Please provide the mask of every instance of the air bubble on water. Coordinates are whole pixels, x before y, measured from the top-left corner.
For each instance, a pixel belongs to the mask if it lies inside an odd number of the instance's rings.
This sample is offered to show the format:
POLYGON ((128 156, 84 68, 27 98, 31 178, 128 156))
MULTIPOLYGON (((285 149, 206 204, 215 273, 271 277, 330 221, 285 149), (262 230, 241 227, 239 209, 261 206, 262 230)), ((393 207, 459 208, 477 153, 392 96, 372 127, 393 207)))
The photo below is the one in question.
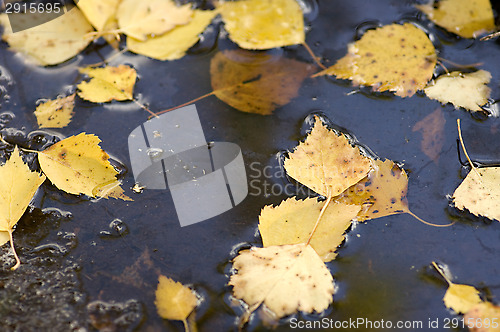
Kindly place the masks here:
POLYGON ((99 236, 102 238, 109 237, 114 238, 121 237, 129 233, 129 230, 127 225, 121 220, 117 218, 110 222, 110 223, 107 230, 104 230, 99 233, 99 236))
POLYGON ((317 0, 298 0, 299 6, 300 6, 304 16, 304 19, 309 22, 313 21, 318 16, 319 12, 319 5, 317 0))
POLYGON ((164 150, 160 148, 148 148, 147 151, 148 156, 151 158, 157 158, 161 156, 164 152, 164 150))

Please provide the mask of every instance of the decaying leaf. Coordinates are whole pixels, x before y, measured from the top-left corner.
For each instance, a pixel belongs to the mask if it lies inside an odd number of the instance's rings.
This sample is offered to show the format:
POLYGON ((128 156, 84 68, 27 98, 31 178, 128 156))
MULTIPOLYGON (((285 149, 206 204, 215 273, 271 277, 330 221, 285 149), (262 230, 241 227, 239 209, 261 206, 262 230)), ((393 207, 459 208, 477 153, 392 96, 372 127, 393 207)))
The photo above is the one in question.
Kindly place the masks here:
POLYGON ((108 160, 109 155, 100 148, 99 144, 101 141, 97 136, 89 134, 82 133, 78 135, 69 137, 61 141, 38 153, 38 159, 43 172, 56 187, 68 193, 77 195, 82 194, 92 197, 101 197, 106 198, 111 197, 126 200, 131 200, 124 193, 116 176, 118 173, 108 160))
POLYGON ((471 332, 500 332, 500 307, 493 304, 489 302, 483 302, 474 306, 464 315, 463 319, 465 323, 471 332))
POLYGON ((361 222, 367 220, 402 213, 410 213, 406 196, 408 184, 408 179, 405 171, 397 166, 393 161, 387 159, 384 161, 376 159, 373 163, 373 170, 369 173, 367 177, 347 190, 347 191, 337 198, 336 201, 348 204, 354 204, 363 206, 356 219, 361 222))
POLYGON ((441 0, 436 4, 431 0, 429 4, 423 5, 416 5, 417 8, 426 13, 430 20, 449 31, 465 38, 474 38, 478 35, 485 32, 489 32, 495 29, 494 17, 491 5, 489 0, 441 0))
POLYGON ((362 155, 358 147, 352 146, 347 137, 342 134, 340 136, 326 127, 317 116, 315 118, 315 123, 313 128, 304 142, 301 142, 285 161, 284 165, 287 172, 292 178, 305 185, 309 188, 322 195, 335 197, 364 178, 368 174, 371 169, 371 163, 370 159, 362 155))
POLYGON ((97 68, 87 67, 79 69, 80 73, 86 74, 92 79, 88 82, 82 82, 77 85, 78 91, 78 96, 86 100, 97 103, 106 102, 116 100, 121 101, 133 99, 133 90, 137 76, 136 70, 126 65, 120 65, 117 67, 107 66, 103 68, 97 68))
POLYGON ((190 315, 197 305, 198 299, 191 289, 173 280, 162 275, 159 275, 159 283, 156 292, 156 298, 155 303, 159 315, 164 319, 177 320, 183 321, 186 325, 188 316, 190 315))
POLYGON ((444 126, 446 122, 442 110, 439 108, 432 113, 428 115, 418 122, 417 122, 413 128, 413 132, 420 131, 422 134, 421 148, 425 155, 426 155, 432 160, 437 163, 440 155, 444 140, 444 126))
POLYGON ((434 84, 431 84, 424 89, 426 94, 429 98, 437 100, 444 104, 448 103, 452 103, 456 108, 461 107, 471 111, 481 111, 481 106, 486 104, 490 95, 491 90, 487 85, 490 81, 491 75, 488 71, 480 70, 475 72, 466 74, 459 72, 454 72, 442 75, 437 78, 434 84))
POLYGON ((230 38, 242 48, 247 49, 267 49, 304 43, 305 37, 304 29, 303 14, 299 5, 296 0, 244 0, 240 1, 227 1, 220 3, 221 14, 230 38))
POLYGON ((5 239, 5 231, 8 235, 17 263, 12 269, 15 269, 21 264, 15 252, 12 237, 13 228, 24 213, 38 188, 45 181, 45 176, 36 172, 32 172, 22 159, 16 146, 9 159, 4 165, 0 166, 0 230, 3 234, 1 238, 5 239))
POLYGON ((403 97, 410 97, 418 90, 423 89, 432 76, 437 59, 436 53, 432 43, 423 31, 410 23, 401 24, 393 24, 367 31, 360 40, 348 45, 348 54, 337 61, 335 65, 313 76, 334 75, 340 79, 351 79, 354 85, 361 85, 372 86, 374 91, 394 91, 396 95, 403 97))
POLYGON ((265 304, 278 318, 300 311, 309 313, 324 311, 333 300, 334 285, 332 276, 321 259, 311 246, 303 244, 272 246, 265 248, 254 248, 242 251, 233 261, 233 267, 237 270, 236 274, 232 275, 229 284, 233 286, 233 293, 236 298, 241 299, 247 303, 252 311, 258 308, 261 304, 265 304))
POLYGON ((75 93, 66 97, 61 97, 53 100, 49 100, 39 105, 36 109, 34 113, 37 119, 38 124, 40 128, 62 128, 68 125, 72 119, 74 106, 75 93))
POLYGON ((242 50, 231 50, 217 53, 212 59, 210 67, 211 82, 214 93, 220 100, 241 111, 266 115, 271 114, 273 110, 288 103, 292 99, 298 95, 298 91, 304 79, 309 76, 313 69, 311 65, 298 61, 264 53, 258 53, 242 50))
POLYGON ((161 60, 174 60, 183 57, 188 49, 194 45, 199 40, 199 36, 210 23, 217 14, 217 10, 209 11, 194 10, 193 18, 189 23, 175 28, 159 36, 149 37, 144 41, 138 40, 131 37, 127 38, 127 46, 132 52, 150 57, 151 58, 161 60))
POLYGON ((119 5, 116 15, 120 30, 128 36, 135 38, 135 39, 145 41, 149 36, 160 35, 172 29, 177 26, 186 24, 191 20, 193 13, 190 3, 182 6, 177 6, 173 0, 143 0, 139 1, 133 0, 122 0, 119 5))
MULTIPOLYGON (((78 8, 75 7, 66 13, 46 23, 13 34, 6 14, 0 15, 0 22, 5 28, 2 39, 7 42, 12 50, 20 52, 26 55, 39 65, 53 65, 61 63, 71 58, 80 52, 90 43, 91 39, 85 37, 89 32, 94 31, 93 27, 89 24, 85 17, 78 8)), ((28 13, 18 15, 25 15, 28 20, 32 14, 28 13)))
MULTIPOLYGON (((323 207, 324 202, 319 202, 314 198, 308 198, 304 200, 297 200, 294 198, 289 198, 276 207, 270 206, 265 206, 262 210, 259 219, 259 229, 262 239, 264 247, 279 245, 306 243, 323 207)), ((351 224, 351 220, 355 218, 362 207, 355 205, 350 205, 339 203, 331 203, 326 209, 310 243, 313 248, 325 262, 333 260, 337 255, 336 251, 345 238, 344 233, 351 224)))

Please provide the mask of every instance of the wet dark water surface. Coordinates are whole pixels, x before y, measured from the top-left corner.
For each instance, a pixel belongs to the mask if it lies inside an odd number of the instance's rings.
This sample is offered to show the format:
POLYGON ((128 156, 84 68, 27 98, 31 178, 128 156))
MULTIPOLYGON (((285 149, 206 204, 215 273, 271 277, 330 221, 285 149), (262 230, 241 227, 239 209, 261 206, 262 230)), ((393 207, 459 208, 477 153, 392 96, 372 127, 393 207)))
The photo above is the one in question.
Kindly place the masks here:
MULTIPOLYGON (((439 320, 439 327, 431 331, 445 331, 445 319, 457 318, 441 301, 447 286, 429 265, 434 260, 448 265, 456 282, 473 285, 498 304, 500 296, 500 225, 453 209, 448 198, 466 175, 457 157, 456 140, 456 119, 461 118, 465 142, 472 159, 484 162, 500 162, 500 119, 492 117, 481 119, 451 105, 442 106, 420 94, 404 99, 387 94, 375 94, 366 89, 358 91, 347 82, 324 78, 306 79, 298 97, 268 117, 239 112, 212 96, 196 103, 207 141, 231 141, 241 146, 249 180, 253 180, 247 198, 235 208, 207 221, 180 228, 170 192, 146 190, 139 194, 133 193, 134 179, 130 169, 127 139, 131 131, 148 119, 148 114, 133 103, 93 104, 78 100, 74 119, 67 128, 39 131, 33 113, 37 100, 68 93, 80 79, 76 67, 98 62, 112 53, 111 47, 97 43, 66 63, 52 68, 39 68, 26 64, 2 43, 0 51, 0 125, 5 139, 25 147, 40 148, 56 139, 84 132, 100 136, 102 146, 118 163, 124 164, 123 188, 135 201, 96 200, 64 194, 46 181, 14 233, 15 243, 23 263, 17 271, 8 270, 14 261, 7 245, 0 249, 0 325, 3 330, 29 331, 42 330, 64 331, 81 329, 111 331, 181 331, 183 324, 161 319, 156 313, 154 298, 158 275, 162 274, 194 287, 203 300, 196 313, 199 331, 232 331, 242 309, 231 300, 228 283, 232 260, 238 248, 262 244, 257 232, 258 216, 263 206, 277 203, 289 196, 282 191, 287 182, 278 178, 267 179, 260 173, 265 169, 279 172, 278 152, 294 148, 305 133, 304 119, 313 112, 320 111, 336 125, 346 128, 377 155, 403 164, 409 175, 408 198, 410 209, 423 219, 439 224, 457 223, 449 228, 428 227, 405 213, 373 220, 352 228, 335 261, 328 264, 338 288, 333 305, 322 315, 295 315, 301 321, 327 318, 336 321, 356 320, 422 322, 426 332, 429 320, 439 320), (430 160, 421 150, 422 133, 412 130, 416 123, 439 108, 446 120, 442 147, 438 161, 430 160)), ((491 72, 492 99, 500 99, 500 41, 481 42, 456 38, 422 19, 409 1, 381 0, 374 1, 352 0, 348 1, 322 1, 308 16, 310 20, 306 41, 328 66, 345 54, 347 44, 362 32, 356 28, 364 22, 387 24, 405 19, 417 20, 434 35, 440 57, 464 64, 482 62, 481 68, 491 72)), ((162 62, 127 53, 112 62, 132 64, 140 76, 135 88, 135 98, 157 112, 210 92, 209 62, 217 50, 231 46, 222 36, 211 51, 214 36, 209 35, 194 53, 174 62, 162 62)), ((302 46, 293 46, 282 51, 286 57, 312 62, 302 46)), ((257 313, 248 325, 248 330, 263 331, 268 329, 257 313)), ((290 331, 289 320, 282 320, 277 331, 290 331)), ((1 152, 12 149, 0 144, 1 152)))

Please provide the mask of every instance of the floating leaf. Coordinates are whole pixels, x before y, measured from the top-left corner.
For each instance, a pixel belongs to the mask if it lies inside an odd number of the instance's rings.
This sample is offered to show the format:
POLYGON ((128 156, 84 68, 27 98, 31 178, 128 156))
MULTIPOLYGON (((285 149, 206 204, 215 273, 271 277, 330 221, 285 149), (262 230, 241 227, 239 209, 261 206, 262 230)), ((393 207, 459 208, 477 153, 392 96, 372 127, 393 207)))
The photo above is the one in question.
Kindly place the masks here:
MULTIPOLYGON (((90 43, 91 39, 85 37, 89 32, 94 31, 93 27, 89 24, 85 17, 78 8, 75 7, 66 13, 46 23, 19 32, 13 33, 8 22, 8 18, 6 14, 0 15, 0 22, 5 28, 2 39, 8 43, 11 49, 23 53, 40 65, 53 65, 61 63, 71 58, 80 52, 90 43)), ((20 15, 25 15, 29 18, 30 13, 20 15)))
POLYGON ((103 68, 97 68, 87 67, 79 69, 80 73, 86 74, 92 79, 88 82, 82 82, 77 85, 78 91, 78 96, 86 100, 97 103, 104 102, 108 102, 112 100, 124 101, 125 100, 133 100, 133 90, 137 76, 135 69, 125 65, 120 65, 117 67, 107 66, 103 68))
POLYGON ((45 150, 38 153, 38 159, 43 172, 56 187, 68 193, 77 195, 82 194, 92 197, 101 197, 106 198, 111 197, 126 200, 132 200, 124 194, 116 177, 118 173, 108 160, 109 156, 99 146, 100 140, 97 136, 89 134, 82 133, 78 135, 69 137, 51 146, 45 150))
POLYGON ((271 114, 273 110, 286 104, 298 95, 298 91, 304 79, 309 76, 313 69, 311 65, 302 62, 273 55, 240 50, 218 52, 212 59, 210 69, 213 92, 220 100, 241 111, 266 115, 271 114))
POLYGON ((340 79, 351 79, 354 85, 363 85, 372 86, 374 91, 394 91, 396 95, 403 97, 412 96, 416 91, 424 88, 427 82, 431 79, 436 62, 436 53, 432 43, 424 32, 408 22, 402 25, 393 24, 367 31, 360 40, 348 45, 348 54, 336 62, 334 66, 327 68, 314 76, 333 75, 340 79))
POLYGON ((454 72, 442 75, 436 79, 435 83, 428 86, 424 89, 426 94, 429 98, 437 100, 444 104, 448 103, 452 103, 456 108, 461 107, 471 111, 481 111, 480 106, 485 105, 488 101, 491 90, 487 85, 490 81, 491 75, 488 71, 480 70, 475 72, 466 74, 459 72, 454 72))
POLYGON ((291 177, 320 194, 326 196, 337 196, 349 187, 355 184, 364 178, 371 169, 371 163, 370 159, 362 155, 358 147, 352 145, 347 137, 342 134, 339 137, 335 132, 331 131, 322 123, 318 117, 315 117, 315 123, 313 128, 304 142, 301 142, 285 161, 284 165, 287 172, 291 177))
POLYGON ((224 2, 219 6, 225 26, 230 38, 242 48, 247 49, 267 49, 304 43, 305 39, 303 16, 301 9, 296 0, 244 0, 235 2, 229 1, 224 2))
POLYGON ((444 139, 444 126, 446 122, 442 111, 439 107, 438 109, 421 120, 415 124, 413 128, 413 132, 418 131, 422 132, 422 137, 421 148, 424 153, 432 160, 437 163, 443 145, 444 139))
POLYGON ((118 6, 121 0, 78 0, 77 5, 87 19, 94 27, 98 32, 102 33, 102 37, 111 45, 115 48, 118 48, 119 41, 117 39, 117 34, 108 34, 109 31, 114 31, 118 29, 118 23, 115 16, 118 6))
POLYGON ((483 302, 474 306, 464 315, 463 320, 464 322, 471 332, 500 332, 500 307, 493 304, 489 302, 483 302))
POLYGON ((197 298, 193 291, 180 283, 173 280, 160 274, 158 287, 155 293, 156 297, 155 303, 159 315, 164 319, 177 320, 183 321, 186 327, 187 325, 187 319, 197 305, 197 298))
POLYGON ((40 128, 63 128, 69 124, 73 115, 75 93, 71 95, 66 97, 61 97, 54 100, 49 100, 39 105, 36 109, 34 113, 37 118, 37 121, 40 128))
POLYGON ((198 42, 200 35, 210 23, 213 18, 217 15, 217 11, 208 11, 194 10, 193 18, 189 23, 178 27, 162 35, 153 37, 148 37, 144 42, 131 37, 127 38, 127 46, 129 50, 135 53, 147 56, 154 59, 163 60, 175 60, 183 57, 188 49, 198 42))
POLYGON ((9 159, 4 165, 0 166, 0 230, 3 234, 1 238, 5 238, 5 231, 8 235, 17 263, 12 269, 16 269, 20 264, 19 258, 15 252, 12 237, 13 228, 24 213, 38 188, 45 181, 45 176, 36 172, 32 172, 22 159, 16 146, 9 159))
POLYGON ((416 5, 416 7, 428 15, 429 19, 438 25, 453 33, 465 38, 474 38, 479 34, 485 32, 489 32, 495 29, 494 17, 491 5, 489 0, 441 0, 436 4, 431 0, 430 4, 422 5, 416 5))
POLYGON ((302 244, 295 245, 273 246, 265 248, 254 248, 242 251, 233 261, 233 267, 237 270, 236 274, 232 275, 229 284, 233 286, 233 293, 235 297, 244 301, 250 306, 252 311, 256 309, 263 303, 279 318, 293 313, 300 310, 308 313, 324 311, 333 300, 334 286, 332 276, 321 259, 311 246, 302 244))
POLYGON ((130 37, 140 40, 145 41, 149 36, 160 35, 172 29, 177 26, 186 24, 191 20, 193 13, 190 3, 182 6, 177 6, 175 2, 171 0, 143 0, 139 1, 133 0, 122 0, 118 8, 116 15, 120 30, 130 37))
MULTIPOLYGON (((324 202, 319 202, 314 198, 308 198, 304 200, 297 200, 294 198, 289 198, 276 207, 270 206, 265 206, 262 210, 259 219, 259 229, 262 239, 264 247, 279 245, 306 243, 323 207, 324 202)), ((340 203, 333 203, 328 205, 314 234, 310 243, 313 248, 323 260, 327 262, 333 260, 337 255, 335 252, 344 239, 344 233, 351 224, 351 220, 355 218, 361 208, 355 205, 348 205, 340 203)))

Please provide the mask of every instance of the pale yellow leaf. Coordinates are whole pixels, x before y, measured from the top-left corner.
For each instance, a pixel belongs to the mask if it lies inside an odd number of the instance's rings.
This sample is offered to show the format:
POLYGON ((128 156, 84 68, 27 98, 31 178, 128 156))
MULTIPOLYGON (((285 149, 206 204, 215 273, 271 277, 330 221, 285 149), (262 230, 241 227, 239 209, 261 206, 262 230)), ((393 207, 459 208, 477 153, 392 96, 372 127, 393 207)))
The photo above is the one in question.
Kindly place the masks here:
POLYGON ((453 195, 454 204, 458 209, 462 210, 465 208, 473 214, 477 216, 483 216, 492 219, 500 220, 500 208, 499 204, 500 200, 500 167, 485 167, 471 170, 463 181, 455 191, 453 195))
POLYGON ((53 100, 49 100, 45 102, 38 105, 34 113, 37 118, 37 121, 40 128, 62 128, 68 125, 72 119, 74 106, 74 102, 75 94, 65 97, 61 97, 53 100))
POLYGON ((116 67, 108 66, 101 68, 97 68, 87 67, 79 69, 80 73, 86 74, 92 79, 88 82, 82 82, 77 85, 78 91, 78 96, 86 100, 97 103, 115 100, 121 101, 133 99, 133 91, 137 76, 135 69, 125 65, 120 65, 116 67))
POLYGON ((362 155, 358 147, 352 146, 347 137, 342 134, 340 136, 326 127, 317 116, 315 119, 315 123, 312 130, 304 142, 301 142, 285 161, 284 165, 287 172, 291 177, 318 193, 322 195, 335 197, 364 178, 372 168, 370 159, 362 155))
POLYGON ((493 304, 489 302, 483 302, 474 306, 465 314, 463 318, 464 322, 471 332, 500 332, 500 307, 493 304))
MULTIPOLYGON (((278 245, 306 243, 319 216, 321 210, 325 202, 319 202, 314 198, 308 198, 304 200, 297 200, 294 198, 289 198, 276 207, 270 206, 264 206, 259 217, 259 229, 262 239, 264 247, 278 245)), ((310 244, 322 259, 326 262, 333 260, 337 255, 336 251, 345 238, 344 233, 351 224, 351 220, 355 218, 362 207, 355 205, 350 205, 339 203, 330 203, 325 211, 315 232, 311 240, 310 244)))
POLYGON ((319 256, 310 245, 300 244, 293 245, 273 246, 265 248, 254 248, 242 251, 233 261, 233 266, 237 271, 230 279, 229 285, 233 286, 233 293, 235 297, 244 301, 250 306, 257 306, 263 303, 279 318, 300 311, 309 313, 325 311, 333 300, 334 286, 333 277, 319 256))
POLYGON ((217 53, 212 59, 210 66, 211 84, 215 95, 221 100, 240 111, 265 115, 271 114, 275 109, 288 103, 297 96, 302 83, 311 73, 314 67, 306 63, 291 59, 287 59, 282 56, 242 50, 228 50, 217 53))
POLYGON ((491 90, 487 85, 490 81, 491 75, 488 71, 482 70, 465 74, 457 71, 439 76, 436 80, 434 84, 430 84, 424 89, 426 94, 429 98, 437 100, 444 104, 448 103, 452 103, 456 108, 461 107, 471 111, 481 111, 480 106, 485 105, 488 101, 491 90))
POLYGON ((9 242, 10 238, 9 233, 4 231, 0 231, 0 246, 4 245, 5 243, 9 242))
POLYGON ((191 289, 160 274, 159 283, 156 292, 155 291, 156 297, 155 303, 159 315, 165 319, 185 321, 197 305, 197 298, 191 289))
POLYGON ((249 49, 267 49, 304 43, 305 38, 304 27, 303 14, 297 0, 243 0, 241 1, 230 1, 220 2, 220 8, 225 27, 229 34, 229 37, 242 48, 249 49))
POLYGON ((172 29, 177 26, 186 24, 191 20, 193 13, 190 3, 182 6, 177 6, 175 2, 171 0, 122 0, 118 8, 116 15, 120 30, 130 37, 144 41, 150 36, 160 35, 172 29))
POLYGON ((340 79, 351 79, 354 85, 372 86, 374 91, 394 91, 396 95, 403 97, 410 97, 417 91, 423 89, 432 77, 437 58, 435 49, 425 32, 410 23, 406 23, 402 25, 396 23, 365 32, 361 39, 348 45, 348 51, 347 55, 338 60, 336 64, 322 71, 314 76, 333 75, 340 79))
POLYGON ((97 136, 89 134, 82 133, 78 135, 69 137, 51 146, 45 150, 38 153, 38 159, 43 172, 56 187, 68 193, 77 195, 82 194, 92 197, 101 197, 106 198, 111 197, 126 200, 131 200, 124 193, 116 176, 118 173, 108 160, 109 156, 99 146, 100 140, 97 136))
POLYGON ((193 18, 190 22, 184 25, 175 27, 175 28, 161 35, 153 37, 149 37, 144 41, 139 40, 131 37, 127 38, 127 46, 129 50, 135 53, 147 56, 154 59, 163 60, 175 60, 183 57, 188 49, 198 42, 200 35, 210 23, 213 18, 217 15, 217 11, 208 11, 194 10, 193 18))
POLYGON ((114 20, 115 13, 121 0, 78 0, 77 5, 91 24, 99 31, 103 31, 109 21, 114 20))
MULTIPOLYGON (((40 65, 53 65, 61 63, 71 58, 80 52, 90 43, 91 39, 85 36, 94 29, 76 6, 66 13, 46 23, 19 32, 13 33, 8 22, 7 14, 0 15, 0 21, 5 28, 2 39, 7 42, 12 50, 20 52, 26 55, 35 62, 40 65)), ((26 15, 29 20, 31 14, 19 14, 26 15)))
POLYGON ((479 291, 473 287, 468 285, 450 283, 447 291, 444 296, 443 300, 446 306, 451 309, 458 313, 464 313, 468 312, 471 308, 477 304, 483 302, 479 296, 479 291))
POLYGON ((489 0, 441 0, 435 5, 433 0, 429 4, 423 5, 417 5, 416 7, 428 15, 429 19, 438 25, 453 33, 465 38, 473 38, 482 33, 491 31, 495 29, 494 17, 491 5, 489 0))

